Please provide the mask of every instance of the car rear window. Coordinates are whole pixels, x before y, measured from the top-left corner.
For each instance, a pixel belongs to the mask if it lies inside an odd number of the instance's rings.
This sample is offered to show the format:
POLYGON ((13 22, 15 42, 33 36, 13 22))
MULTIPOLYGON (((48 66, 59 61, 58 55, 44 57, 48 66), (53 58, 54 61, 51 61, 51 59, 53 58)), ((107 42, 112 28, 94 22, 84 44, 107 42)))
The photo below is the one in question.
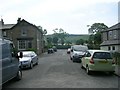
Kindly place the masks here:
POLYGON ((93 58, 100 59, 112 59, 112 57, 111 53, 107 52, 95 52, 93 56, 93 58))

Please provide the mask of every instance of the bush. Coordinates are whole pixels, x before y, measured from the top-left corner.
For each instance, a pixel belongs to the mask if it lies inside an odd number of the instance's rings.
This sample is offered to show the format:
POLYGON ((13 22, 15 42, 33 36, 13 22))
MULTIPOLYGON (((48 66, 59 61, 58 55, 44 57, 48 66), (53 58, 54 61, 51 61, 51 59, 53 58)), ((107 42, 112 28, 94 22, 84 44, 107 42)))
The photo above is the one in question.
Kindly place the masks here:
POLYGON ((56 45, 57 49, 67 49, 71 47, 70 45, 56 45))
POLYGON ((33 52, 37 53, 36 49, 30 48, 26 50, 29 51, 35 51, 33 52))

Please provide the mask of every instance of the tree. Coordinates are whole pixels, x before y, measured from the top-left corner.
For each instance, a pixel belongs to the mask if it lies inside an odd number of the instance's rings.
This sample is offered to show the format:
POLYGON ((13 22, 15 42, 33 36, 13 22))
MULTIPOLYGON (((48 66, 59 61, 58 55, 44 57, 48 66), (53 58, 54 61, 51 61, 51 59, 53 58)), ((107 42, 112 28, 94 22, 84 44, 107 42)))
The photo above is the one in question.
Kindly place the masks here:
POLYGON ((80 39, 76 41, 76 44, 78 45, 82 45, 86 42, 82 39, 80 39))
POLYGON ((51 48, 52 46, 52 38, 50 37, 47 38, 48 46, 46 47, 51 48))
POLYGON ((65 41, 65 36, 66 38, 67 34, 62 28, 59 29, 57 28, 53 30, 54 32, 53 36, 58 38, 58 39, 62 45, 63 45, 65 41))
POLYGON ((92 24, 92 25, 88 30, 94 33, 103 31, 104 30, 108 29, 108 25, 107 27, 104 23, 96 23, 92 24))
POLYGON ((96 23, 92 24, 92 25, 89 29, 89 31, 93 32, 93 34, 91 34, 88 41, 89 47, 93 49, 96 48, 96 49, 100 48, 100 45, 102 41, 101 38, 101 32, 107 29, 108 29, 108 25, 107 27, 104 23, 96 23))
POLYGON ((47 30, 45 29, 44 28, 43 34, 46 35, 47 34, 47 30))
POLYGON ((57 45, 58 43, 58 37, 57 36, 53 36, 53 43, 57 45))

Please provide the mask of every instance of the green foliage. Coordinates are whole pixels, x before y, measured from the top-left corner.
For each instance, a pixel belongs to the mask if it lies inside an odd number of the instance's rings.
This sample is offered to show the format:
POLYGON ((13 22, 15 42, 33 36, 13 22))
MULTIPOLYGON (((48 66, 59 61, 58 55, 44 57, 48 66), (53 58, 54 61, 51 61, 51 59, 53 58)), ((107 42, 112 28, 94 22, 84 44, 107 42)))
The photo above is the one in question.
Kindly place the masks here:
POLYGON ((48 44, 51 44, 52 43, 52 39, 53 38, 49 37, 47 39, 48 44))
POLYGON ((53 42, 56 46, 58 43, 58 37, 57 36, 53 36, 53 42))
POLYGON ((56 41, 53 42, 58 42, 57 40, 59 40, 60 43, 63 45, 65 40, 65 37, 67 36, 67 33, 63 29, 60 28, 60 29, 55 29, 55 30, 53 30, 54 31, 53 37, 57 38, 55 39, 56 41), (57 39, 58 38, 58 39, 57 39))
POLYGON ((95 23, 93 24, 92 25, 89 29, 89 31, 92 31, 93 33, 100 32, 107 29, 109 27, 107 26, 103 23, 95 23))
POLYGON ((102 33, 98 32, 94 35, 94 40, 95 44, 101 44, 102 42, 101 38, 101 34, 102 33))
POLYGON ((81 39, 85 40, 85 41, 89 39, 89 35, 67 35, 69 36, 65 37, 65 39, 68 43, 68 41, 72 43, 76 43, 77 40, 81 39))
POLYGON ((76 41, 76 45, 82 45, 86 42, 82 39, 80 39, 76 41))
POLYGON ((33 48, 28 48, 27 51, 35 51, 33 52, 37 53, 37 50, 33 48))
POLYGON ((101 37, 101 33, 102 35, 101 31, 106 30, 108 27, 103 23, 94 23, 89 29, 89 31, 93 32, 95 34, 90 35, 88 42, 89 47, 93 49, 100 49, 100 45, 102 42, 101 37))
POLYGON ((67 49, 71 47, 70 45, 56 45, 57 49, 67 49))

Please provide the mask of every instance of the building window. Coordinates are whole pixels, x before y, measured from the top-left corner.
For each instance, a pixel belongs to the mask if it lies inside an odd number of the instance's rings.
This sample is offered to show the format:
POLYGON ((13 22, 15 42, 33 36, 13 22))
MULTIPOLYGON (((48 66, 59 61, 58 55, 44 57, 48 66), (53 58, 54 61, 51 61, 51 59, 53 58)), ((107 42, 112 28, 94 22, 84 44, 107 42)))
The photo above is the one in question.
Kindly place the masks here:
POLYGON ((29 48, 32 48, 32 42, 29 40, 19 40, 18 43, 18 49, 21 50, 25 50, 29 48))
POLYGON ((112 46, 112 50, 115 50, 115 46, 112 46))
POLYGON ((109 45, 108 50, 111 50, 111 47, 109 45))
POLYGON ((117 30, 114 30, 113 33, 113 39, 117 39, 117 30))
POLYGON ((108 32, 109 36, 109 40, 113 39, 112 38, 112 34, 113 36, 112 31, 110 31, 108 32))
POLYGON ((25 40, 22 40, 18 41, 18 49, 21 50, 25 50, 26 48, 26 41, 25 40))
POLYGON ((7 36, 6 31, 3 32, 3 33, 4 38, 5 37, 7 36))
POLYGON ((21 32, 21 36, 27 36, 27 30, 26 29, 22 29, 21 32))
POLYGON ((32 42, 30 41, 28 41, 28 48, 32 48, 32 42))

